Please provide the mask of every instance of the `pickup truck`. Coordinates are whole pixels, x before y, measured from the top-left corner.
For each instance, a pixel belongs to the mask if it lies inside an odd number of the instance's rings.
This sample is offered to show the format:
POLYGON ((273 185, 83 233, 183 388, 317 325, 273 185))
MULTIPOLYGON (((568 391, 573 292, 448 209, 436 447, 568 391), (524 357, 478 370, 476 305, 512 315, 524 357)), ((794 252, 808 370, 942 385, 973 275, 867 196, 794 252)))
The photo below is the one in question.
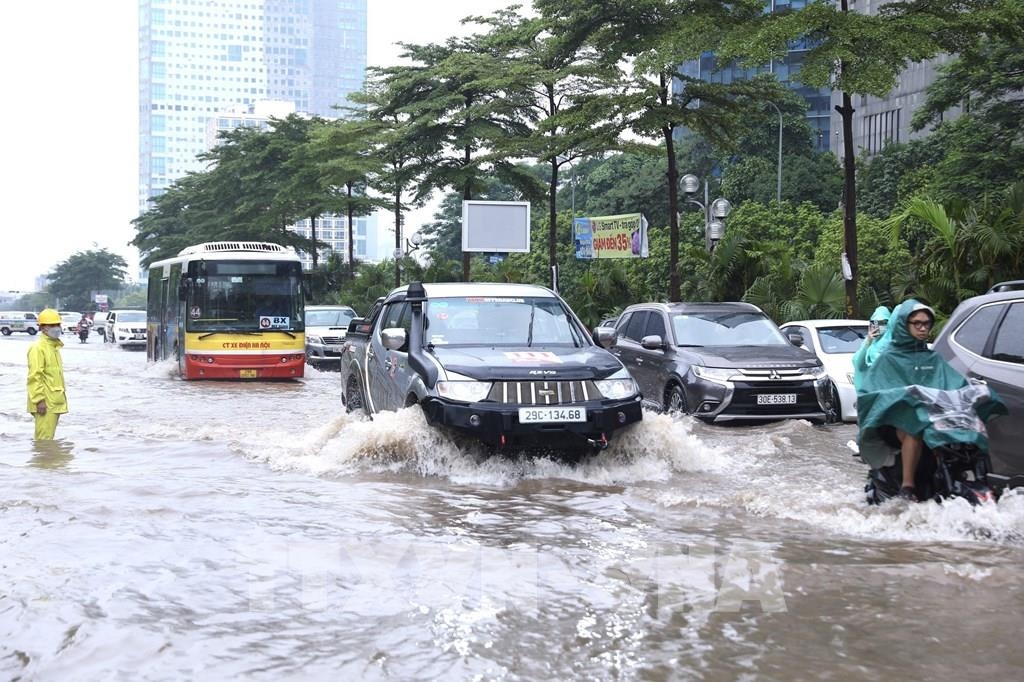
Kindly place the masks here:
POLYGON ((575 453, 604 449, 615 431, 641 420, 641 400, 636 383, 620 361, 605 349, 615 341, 608 333, 597 344, 565 302, 549 289, 533 285, 493 283, 412 283, 379 300, 368 317, 351 320, 342 352, 342 400, 349 411, 361 410, 369 415, 419 404, 431 426, 450 428, 500 451, 548 450, 575 453))

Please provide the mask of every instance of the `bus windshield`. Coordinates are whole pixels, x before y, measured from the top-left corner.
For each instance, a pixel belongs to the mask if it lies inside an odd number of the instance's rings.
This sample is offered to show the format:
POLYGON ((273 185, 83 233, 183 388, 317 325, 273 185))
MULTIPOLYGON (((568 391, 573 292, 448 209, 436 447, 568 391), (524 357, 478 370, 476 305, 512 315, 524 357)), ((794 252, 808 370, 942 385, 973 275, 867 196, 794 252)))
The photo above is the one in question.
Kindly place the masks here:
POLYGON ((300 264, 293 262, 282 262, 245 260, 237 261, 191 262, 188 267, 188 275, 193 281, 186 305, 187 332, 235 331, 239 332, 272 331, 304 331, 300 264))

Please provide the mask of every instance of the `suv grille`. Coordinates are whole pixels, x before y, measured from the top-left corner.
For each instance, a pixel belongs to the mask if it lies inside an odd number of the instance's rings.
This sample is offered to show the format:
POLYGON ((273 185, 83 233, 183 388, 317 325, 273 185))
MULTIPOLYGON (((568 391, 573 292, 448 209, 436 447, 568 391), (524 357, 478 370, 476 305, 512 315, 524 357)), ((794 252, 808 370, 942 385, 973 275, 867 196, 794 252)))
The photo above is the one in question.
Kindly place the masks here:
POLYGON ((578 380, 576 381, 499 381, 493 383, 487 400, 505 404, 536 405, 547 405, 568 404, 603 398, 592 380, 578 380))

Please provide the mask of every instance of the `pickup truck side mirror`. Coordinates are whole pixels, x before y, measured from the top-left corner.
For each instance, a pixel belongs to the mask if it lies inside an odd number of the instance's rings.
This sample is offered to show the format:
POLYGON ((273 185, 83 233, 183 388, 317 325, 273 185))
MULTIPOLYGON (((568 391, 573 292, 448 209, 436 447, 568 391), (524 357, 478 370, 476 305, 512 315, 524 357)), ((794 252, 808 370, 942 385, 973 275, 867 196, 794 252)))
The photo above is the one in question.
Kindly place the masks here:
POLYGON ((641 346, 648 350, 663 350, 665 346, 665 343, 660 335, 651 335, 641 338, 641 346))
POLYGON ((786 331, 786 336, 791 343, 795 346, 804 346, 805 344, 803 336, 800 332, 796 331, 786 331))
POLYGON ((613 347, 617 340, 617 336, 615 328, 611 327, 595 327, 592 333, 592 337, 597 344, 606 349, 613 347))
POLYGON ((381 331, 381 337, 382 343, 388 350, 399 350, 406 344, 406 331, 402 328, 388 328, 381 331))

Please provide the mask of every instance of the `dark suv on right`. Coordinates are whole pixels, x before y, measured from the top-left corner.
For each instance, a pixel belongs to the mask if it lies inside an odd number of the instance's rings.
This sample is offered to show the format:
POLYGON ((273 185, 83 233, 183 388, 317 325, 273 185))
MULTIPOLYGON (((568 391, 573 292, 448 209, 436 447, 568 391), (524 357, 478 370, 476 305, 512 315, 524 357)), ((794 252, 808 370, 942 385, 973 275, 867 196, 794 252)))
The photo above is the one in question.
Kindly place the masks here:
POLYGON ((830 381, 817 356, 793 344, 758 307, 747 303, 727 302, 723 303, 647 303, 630 306, 620 316, 615 327, 615 341, 611 350, 619 357, 638 383, 647 407, 663 411, 688 413, 710 422, 762 422, 793 418, 824 422, 833 414, 830 381))
POLYGON ((1024 485, 1024 456, 1021 445, 1024 440, 1024 281, 999 283, 988 293, 964 300, 955 310, 936 339, 934 349, 958 371, 969 378, 984 381, 1001 397, 1008 409, 1008 415, 996 418, 987 424, 993 470, 997 477, 1012 479, 1015 485, 1024 485))

